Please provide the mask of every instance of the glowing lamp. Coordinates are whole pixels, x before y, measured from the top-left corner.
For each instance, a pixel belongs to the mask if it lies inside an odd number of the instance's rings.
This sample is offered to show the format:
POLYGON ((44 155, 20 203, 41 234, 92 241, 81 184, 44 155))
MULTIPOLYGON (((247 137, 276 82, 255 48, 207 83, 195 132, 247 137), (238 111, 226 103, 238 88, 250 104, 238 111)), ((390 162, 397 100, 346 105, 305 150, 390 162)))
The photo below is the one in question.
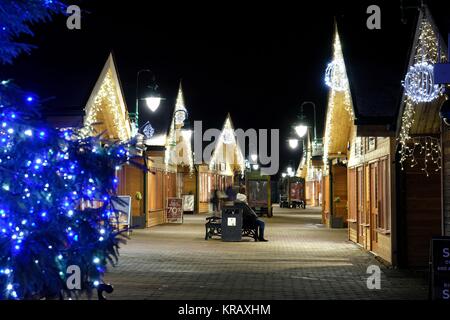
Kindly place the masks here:
POLYGON ((301 138, 302 138, 306 135, 308 128, 307 126, 303 125, 299 125, 295 127, 295 131, 297 135, 301 138))
POLYGON ((299 141, 296 139, 289 139, 289 145, 291 149, 296 149, 298 147, 299 141))
POLYGON ((149 97, 145 98, 146 103, 149 109, 153 112, 155 112, 158 108, 160 105, 161 99, 160 97, 152 96, 153 97, 149 97))

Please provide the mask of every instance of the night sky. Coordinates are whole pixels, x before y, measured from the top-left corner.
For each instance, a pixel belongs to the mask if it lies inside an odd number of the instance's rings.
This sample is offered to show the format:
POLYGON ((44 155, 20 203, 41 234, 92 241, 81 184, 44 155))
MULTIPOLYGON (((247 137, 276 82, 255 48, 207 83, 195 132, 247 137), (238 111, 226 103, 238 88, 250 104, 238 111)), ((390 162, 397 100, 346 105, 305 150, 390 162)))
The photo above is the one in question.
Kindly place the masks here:
MULTIPOLYGON (((314 101, 318 109, 318 136, 322 136, 328 90, 323 81, 325 68, 331 58, 334 17, 342 14, 367 16, 364 9, 371 4, 379 4, 383 10, 389 11, 390 19, 400 19, 400 1, 360 1, 357 6, 355 1, 317 1, 307 6, 302 4, 306 1, 274 2, 251 1, 244 6, 242 1, 218 1, 177 3, 135 0, 123 1, 74 1, 70 4, 78 4, 83 9, 82 30, 68 31, 64 17, 57 18, 50 24, 35 26, 36 36, 29 41, 40 47, 28 55, 23 55, 11 66, 0 66, 1 78, 13 78, 22 88, 35 92, 44 99, 50 98, 45 106, 54 110, 74 108, 82 109, 110 51, 114 51, 128 106, 132 112, 134 106, 136 73, 139 69, 149 68, 154 72, 162 94, 166 99, 162 107, 173 107, 180 79, 182 79, 185 97, 191 120, 203 120, 206 127, 221 127, 228 111, 236 128, 281 128, 281 158, 283 171, 291 159, 296 167, 300 159, 300 150, 292 151, 287 147, 287 140, 293 133, 291 127, 297 120, 302 101, 314 101)), ((312 109, 306 108, 306 114, 312 122, 312 109)), ((386 46, 396 40, 386 38, 386 46)), ((409 5, 418 1, 404 1, 409 5)))

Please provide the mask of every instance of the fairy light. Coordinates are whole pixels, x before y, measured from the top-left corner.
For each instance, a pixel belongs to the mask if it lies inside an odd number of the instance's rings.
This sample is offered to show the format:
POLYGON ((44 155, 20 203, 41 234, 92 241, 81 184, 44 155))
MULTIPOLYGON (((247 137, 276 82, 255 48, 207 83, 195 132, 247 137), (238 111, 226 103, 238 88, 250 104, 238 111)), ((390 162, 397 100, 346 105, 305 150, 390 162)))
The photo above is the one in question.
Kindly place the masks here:
POLYGON ((214 170, 214 169, 220 161, 227 160, 228 162, 237 166, 243 176, 245 169, 245 160, 241 150, 237 142, 236 138, 234 134, 234 129, 231 123, 230 117, 227 117, 222 131, 215 149, 211 158, 210 165, 209 163, 210 170, 214 170))
POLYGON ((442 153, 440 139, 428 136, 412 137, 410 134, 415 122, 414 119, 417 105, 420 103, 433 101, 442 94, 442 90, 440 86, 435 86, 432 77, 433 65, 439 62, 439 55, 443 61, 447 59, 444 52, 439 53, 438 38, 431 23, 427 18, 423 18, 419 30, 419 36, 417 45, 415 49, 414 64, 410 69, 405 79, 405 107, 402 115, 400 131, 398 139, 401 170, 404 170, 407 163, 411 168, 418 167, 429 177, 431 171, 439 172, 441 169, 441 163, 442 153))
POLYGON ((182 129, 184 122, 186 119, 187 110, 184 101, 184 97, 181 85, 180 86, 176 101, 175 108, 170 127, 168 136, 165 144, 166 148, 164 162, 165 160, 166 170, 169 170, 169 165, 184 165, 189 167, 191 173, 194 171, 194 164, 191 144, 192 132, 182 129))
POLYGON ((113 79, 113 75, 111 70, 109 69, 101 83, 100 87, 93 100, 89 105, 87 109, 87 113, 85 118, 84 125, 89 133, 91 132, 94 125, 99 122, 98 115, 108 112, 112 117, 112 126, 116 129, 119 140, 124 141, 129 139, 131 135, 131 130, 129 120, 128 122, 126 116, 120 106, 121 106, 118 94, 120 91, 116 83, 113 79), (108 111, 104 110, 105 106, 108 106, 108 111))
POLYGON ((333 61, 338 61, 342 63, 340 72, 334 75, 341 78, 335 81, 344 85, 336 87, 332 86, 329 94, 328 103, 328 108, 326 116, 324 138, 323 146, 324 150, 323 160, 324 166, 324 170, 328 170, 328 156, 333 136, 332 138, 333 126, 342 124, 342 118, 337 121, 333 118, 335 108, 344 108, 347 112, 349 116, 348 121, 352 122, 355 118, 354 115, 352 102, 344 60, 339 34, 336 30, 333 48, 333 61))

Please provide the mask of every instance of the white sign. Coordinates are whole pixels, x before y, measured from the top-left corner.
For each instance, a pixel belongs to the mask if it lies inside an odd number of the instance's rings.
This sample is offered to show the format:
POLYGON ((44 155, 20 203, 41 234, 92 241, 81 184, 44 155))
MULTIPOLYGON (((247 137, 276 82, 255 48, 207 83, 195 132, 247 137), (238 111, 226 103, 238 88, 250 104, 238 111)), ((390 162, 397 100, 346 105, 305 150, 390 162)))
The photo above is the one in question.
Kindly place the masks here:
POLYGON ((228 220, 227 225, 231 227, 235 227, 236 225, 236 218, 232 217, 228 217, 228 220))

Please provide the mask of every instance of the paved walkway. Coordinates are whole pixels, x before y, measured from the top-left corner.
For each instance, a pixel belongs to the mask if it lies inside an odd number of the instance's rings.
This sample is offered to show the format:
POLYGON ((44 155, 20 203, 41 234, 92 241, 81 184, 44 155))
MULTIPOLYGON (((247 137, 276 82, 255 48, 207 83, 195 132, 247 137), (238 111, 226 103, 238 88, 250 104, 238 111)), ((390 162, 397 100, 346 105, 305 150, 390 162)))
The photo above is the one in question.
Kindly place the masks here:
POLYGON ((384 268, 369 254, 365 252, 356 245, 346 240, 346 230, 330 230, 321 225, 320 210, 284 209, 277 208, 273 218, 265 218, 268 243, 255 242, 248 240, 238 243, 227 243, 220 240, 204 240, 205 215, 186 216, 184 225, 164 225, 145 230, 135 230, 129 243, 122 247, 118 266, 111 268, 106 277, 106 281, 114 284, 115 290, 107 299, 259 299, 427 299, 427 282, 421 274, 384 268), (366 284, 367 275, 366 270, 369 265, 379 265, 382 269, 381 290, 368 290, 366 284))

